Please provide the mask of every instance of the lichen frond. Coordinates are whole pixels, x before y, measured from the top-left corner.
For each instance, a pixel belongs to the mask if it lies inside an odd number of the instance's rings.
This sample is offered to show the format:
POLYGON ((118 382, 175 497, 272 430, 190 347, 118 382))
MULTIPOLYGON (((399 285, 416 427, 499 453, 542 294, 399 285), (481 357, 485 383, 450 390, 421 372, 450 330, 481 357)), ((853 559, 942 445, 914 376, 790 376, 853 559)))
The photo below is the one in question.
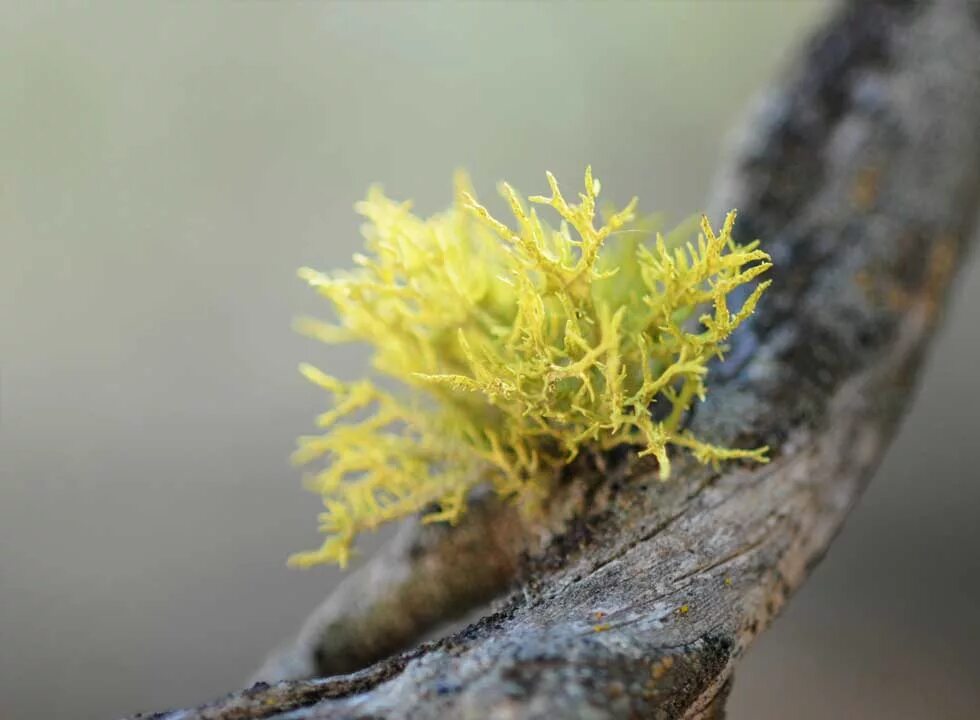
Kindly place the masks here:
POLYGON ((346 384, 306 364, 302 374, 332 396, 332 407, 317 419, 324 434, 300 438, 294 460, 302 465, 323 458, 326 467, 307 481, 324 498, 321 528, 328 536, 320 549, 292 557, 293 564, 348 563, 354 537, 381 524, 422 511, 425 520, 455 522, 464 514, 467 495, 479 483, 489 483, 503 496, 543 497, 559 469, 588 445, 603 450, 628 442, 658 459, 661 478, 669 477, 671 447, 688 449, 703 464, 743 458, 764 463, 766 449, 729 449, 705 443, 683 427, 693 401, 705 398, 707 363, 721 354, 731 333, 752 313, 769 281, 758 283, 736 311, 727 303, 732 290, 754 281, 770 267, 769 256, 754 243, 742 247, 733 241, 734 210, 717 232, 704 217, 694 238, 682 228, 644 243, 644 224, 636 219, 636 199, 622 209, 596 214, 601 185, 588 168, 577 204, 565 199, 554 176, 547 174, 551 195, 523 198, 506 183, 499 188, 515 219, 514 228, 494 218, 477 200, 466 177, 457 176, 455 204, 426 220, 412 214, 410 204, 390 200, 376 187, 355 208, 364 218, 365 254, 355 256, 356 269, 327 275, 304 267, 299 275, 333 304, 336 324, 305 318, 296 325, 301 332, 328 343, 359 341, 371 344, 373 368, 407 386, 402 394, 383 391, 370 378, 346 384), (551 208, 560 218, 556 227, 542 220, 536 207, 551 208))

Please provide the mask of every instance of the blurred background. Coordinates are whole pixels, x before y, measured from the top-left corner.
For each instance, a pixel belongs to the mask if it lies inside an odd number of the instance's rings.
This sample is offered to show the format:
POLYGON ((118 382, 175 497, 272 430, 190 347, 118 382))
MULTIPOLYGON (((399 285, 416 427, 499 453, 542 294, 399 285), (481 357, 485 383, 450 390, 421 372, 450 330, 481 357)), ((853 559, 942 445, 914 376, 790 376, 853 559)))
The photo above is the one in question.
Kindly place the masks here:
MULTIPOLYGON (((0 1, 0 718, 101 718, 200 702, 239 687, 269 650, 289 636, 341 575, 336 569, 288 570, 286 555, 319 544, 314 521, 320 505, 286 461, 295 437, 309 430, 323 400, 294 370, 305 359, 350 377, 362 356, 317 345, 290 332, 292 317, 325 309, 294 275, 298 266, 343 267, 360 244, 353 204, 374 180, 427 214, 449 203, 453 168, 467 166, 485 197, 501 177, 527 192, 543 191, 545 168, 573 184, 589 162, 618 203, 638 192, 643 209, 661 209, 676 220, 700 209, 726 134, 829 5, 822 2, 655 2, 644 4, 508 4, 275 2, 55 3, 0 1)), ((975 718, 980 701, 980 555, 977 349, 980 342, 980 263, 966 270, 912 412, 867 495, 814 577, 740 667, 731 706, 731 718, 975 718)))

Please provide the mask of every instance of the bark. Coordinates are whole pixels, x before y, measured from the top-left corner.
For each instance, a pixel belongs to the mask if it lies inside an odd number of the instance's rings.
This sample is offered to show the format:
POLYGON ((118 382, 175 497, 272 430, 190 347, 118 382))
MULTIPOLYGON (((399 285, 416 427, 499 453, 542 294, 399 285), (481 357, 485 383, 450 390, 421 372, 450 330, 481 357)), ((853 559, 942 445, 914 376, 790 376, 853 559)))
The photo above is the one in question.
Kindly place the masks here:
POLYGON ((857 0, 839 8, 759 106, 719 175, 710 208, 713 219, 737 206, 741 241, 759 237, 774 259, 773 284, 752 320, 738 331, 727 359, 711 369, 709 397, 689 419, 699 436, 739 446, 771 446, 770 465, 725 465, 719 473, 679 455, 671 481, 664 483, 628 449, 582 460, 569 470, 544 526, 525 521, 513 508, 485 499, 458 529, 409 527, 390 549, 345 582, 290 647, 259 672, 265 682, 204 707, 153 716, 170 720, 205 718, 720 718, 735 662, 821 557, 874 469, 911 397, 915 376, 974 228, 980 196, 980 0, 857 0), (516 583, 517 589, 464 630, 395 655, 444 620, 462 614, 516 583), (313 680, 288 679, 350 673, 313 680))

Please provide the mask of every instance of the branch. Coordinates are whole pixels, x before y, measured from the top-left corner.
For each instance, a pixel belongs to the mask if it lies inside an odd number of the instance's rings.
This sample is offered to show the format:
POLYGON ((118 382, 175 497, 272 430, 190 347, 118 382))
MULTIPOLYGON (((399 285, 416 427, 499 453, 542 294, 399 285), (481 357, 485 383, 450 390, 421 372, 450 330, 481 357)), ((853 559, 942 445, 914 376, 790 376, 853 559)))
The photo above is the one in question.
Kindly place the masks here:
POLYGON ((690 421, 700 437, 738 446, 770 445, 773 459, 769 466, 725 466, 719 474, 680 456, 667 484, 625 450, 571 467, 546 528, 527 526, 512 510, 490 502, 456 529, 415 536, 410 529, 394 548, 348 580, 305 630, 298 644, 264 671, 269 679, 341 672, 378 660, 364 669, 339 677, 256 686, 202 708, 154 716, 160 718, 517 718, 708 718, 719 714, 735 662, 820 559, 875 467, 907 403, 948 287, 974 229, 980 195, 980 3, 976 0, 853 0, 819 31, 783 82, 766 97, 717 182, 713 212, 739 207, 741 241, 760 236, 775 260, 774 283, 755 317, 737 333, 727 360, 712 369, 711 393, 690 421), (456 634, 383 660, 443 619, 484 601, 513 581, 520 571, 521 588, 479 621, 456 634), (528 541, 533 552, 522 561, 518 554, 528 541))
POLYGON ((328 676, 355 671, 412 645, 426 630, 460 617, 474 607, 490 601, 514 580, 521 552, 533 541, 515 506, 487 495, 470 504, 465 522, 454 528, 443 524, 423 525, 417 521, 403 527, 394 540, 366 565, 347 576, 341 584, 309 618, 295 641, 269 658, 254 678, 257 682, 328 676))

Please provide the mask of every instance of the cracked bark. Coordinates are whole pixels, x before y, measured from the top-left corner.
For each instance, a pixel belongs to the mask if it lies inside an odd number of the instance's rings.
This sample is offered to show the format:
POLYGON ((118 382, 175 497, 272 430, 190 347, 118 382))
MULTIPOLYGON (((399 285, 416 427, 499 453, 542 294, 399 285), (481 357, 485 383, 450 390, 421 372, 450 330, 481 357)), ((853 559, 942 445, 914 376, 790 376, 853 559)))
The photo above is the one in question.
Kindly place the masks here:
POLYGON ((199 708, 154 715, 167 720, 207 718, 702 718, 721 717, 735 662, 822 556, 876 465, 905 408, 951 281, 973 234, 980 194, 980 0, 856 0, 839 8, 748 121, 734 152, 720 170, 710 207, 713 218, 732 206, 740 209, 739 239, 761 238, 774 259, 773 284, 755 317, 738 331, 727 360, 712 367, 709 398, 690 419, 700 436, 741 446, 770 445, 773 460, 768 466, 724 466, 719 474, 678 456, 673 478, 665 484, 627 449, 581 461, 568 471, 545 523, 531 525, 510 507, 485 498, 458 528, 408 526, 388 549, 350 577, 311 619, 296 641, 266 664, 255 686, 199 708), (404 651, 445 620, 461 616, 513 587, 517 588, 464 630, 404 651))

